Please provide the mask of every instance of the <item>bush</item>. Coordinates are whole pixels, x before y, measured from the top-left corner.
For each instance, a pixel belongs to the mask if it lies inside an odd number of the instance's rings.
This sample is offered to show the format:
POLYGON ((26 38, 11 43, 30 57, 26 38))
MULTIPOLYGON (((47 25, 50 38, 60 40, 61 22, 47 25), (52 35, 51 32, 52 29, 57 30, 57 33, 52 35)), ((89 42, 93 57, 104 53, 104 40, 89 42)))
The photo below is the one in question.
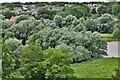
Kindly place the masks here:
POLYGON ((15 58, 13 54, 11 53, 9 45, 5 44, 7 43, 2 43, 2 78, 12 78, 11 72, 12 73, 14 71, 15 67, 15 58))
POLYGON ((17 17, 16 22, 17 23, 18 23, 23 20, 27 20, 28 19, 28 15, 21 15, 17 17))
POLYGON ((6 19, 10 19, 12 16, 16 16, 15 12, 11 10, 3 10, 2 13, 4 15, 6 19))
POLYGON ((2 14, 0 14, 0 19, 3 20, 5 19, 5 16, 2 14))
POLYGON ((55 17, 56 11, 50 10, 49 10, 46 8, 38 8, 36 14, 35 15, 37 19, 45 18, 46 19, 53 19, 54 15, 55 17))
POLYGON ((55 79, 59 79, 57 78, 63 79, 74 78, 75 77, 74 72, 74 71, 70 66, 71 61, 72 59, 68 53, 63 49, 52 49, 50 48, 46 50, 44 54, 46 55, 44 56, 48 59, 45 60, 45 63, 47 63, 47 67, 46 72, 45 74, 47 79, 52 79, 50 78, 55 79))
POLYGON ((5 35, 4 39, 13 38, 15 37, 15 34, 13 32, 7 31, 5 34, 5 35))
POLYGON ((41 21, 35 20, 24 20, 22 21, 17 24, 12 25, 12 27, 10 29, 11 32, 15 33, 15 37, 18 39, 22 39, 22 44, 25 45, 26 44, 26 40, 27 40, 29 36, 40 31, 44 26, 44 25, 41 21))
POLYGON ((10 50, 13 51, 17 49, 17 46, 18 48, 21 44, 21 41, 17 40, 19 39, 12 38, 8 38, 10 39, 6 39, 5 42, 6 44, 10 46, 10 50))
POLYGON ((86 27, 84 25, 80 24, 76 25, 78 26, 73 27, 73 30, 76 32, 80 32, 86 30, 86 27))
POLYGON ((118 38, 119 40, 120 36, 120 28, 118 26, 118 29, 117 27, 113 33, 113 37, 115 38, 118 38))
POLYGON ((112 15, 111 15, 107 13, 105 14, 104 14, 100 17, 97 19, 97 31, 101 33, 112 33, 114 30, 114 25, 115 23, 113 18, 112 15))
POLYGON ((26 79, 32 79, 36 80, 40 79, 44 80, 45 78, 50 79, 56 79, 60 78, 60 79, 64 78, 64 79, 68 78, 72 78, 75 77, 74 74, 74 70, 70 67, 71 59, 70 55, 64 50, 62 49, 56 49, 50 48, 44 51, 42 49, 39 45, 32 43, 29 44, 24 48, 23 53, 20 58, 21 65, 19 70, 21 71, 22 75, 24 75, 26 79))
POLYGON ((85 28, 86 27, 88 31, 92 31, 93 32, 97 30, 97 25, 94 19, 87 19, 85 24, 85 28))
POLYGON ((19 69, 22 75, 24 75, 24 78, 27 79, 32 79, 36 80, 40 79, 44 79, 44 66, 43 68, 44 64, 41 62, 44 60, 44 56, 42 48, 38 45, 36 44, 31 43, 25 47, 24 48, 22 51, 23 55, 22 53, 21 56, 19 60, 21 64, 20 67, 20 69, 19 69))
POLYGON ((63 16, 61 17, 66 17, 68 15, 72 15, 76 17, 77 18, 89 16, 90 12, 88 7, 85 5, 75 5, 71 7, 65 7, 65 9, 63 9, 63 11, 57 13, 57 14, 63 16))
POLYGON ((57 15, 59 15, 63 17, 64 18, 68 15, 70 15, 70 13, 65 11, 61 11, 57 12, 57 15))
POLYGON ((118 69, 114 72, 116 72, 114 76, 113 74, 113 79, 111 80, 120 80, 120 70, 118 69))
POLYGON ((88 60, 92 57, 89 55, 92 55, 92 53, 93 52, 89 51, 82 46, 77 46, 75 50, 75 54, 71 55, 73 56, 73 62, 78 62, 83 60, 86 61, 84 60, 88 60))
POLYGON ((0 27, 2 27, 2 29, 7 29, 11 27, 11 24, 7 23, 3 20, 0 19, 0 27))
POLYGON ((63 19, 62 21, 62 16, 60 16, 56 15, 54 18, 54 23, 55 21, 56 26, 62 27, 62 23, 63 19))
POLYGON ((98 13, 102 15, 103 14, 107 13, 107 6, 103 5, 99 7, 98 8, 98 13))
POLYGON ((112 13, 113 15, 117 15, 120 11, 120 7, 119 3, 114 3, 112 6, 112 13))

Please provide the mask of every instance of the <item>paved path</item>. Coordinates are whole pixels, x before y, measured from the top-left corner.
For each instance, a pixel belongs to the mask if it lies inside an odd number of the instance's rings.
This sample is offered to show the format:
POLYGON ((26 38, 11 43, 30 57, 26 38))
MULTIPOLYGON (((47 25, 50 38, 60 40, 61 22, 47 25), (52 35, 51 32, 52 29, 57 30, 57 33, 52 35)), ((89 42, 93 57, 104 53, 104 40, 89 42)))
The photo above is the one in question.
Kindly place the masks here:
POLYGON ((107 50, 108 56, 109 57, 120 57, 120 41, 116 41, 112 42, 108 42, 108 48, 107 46, 108 52, 107 50))

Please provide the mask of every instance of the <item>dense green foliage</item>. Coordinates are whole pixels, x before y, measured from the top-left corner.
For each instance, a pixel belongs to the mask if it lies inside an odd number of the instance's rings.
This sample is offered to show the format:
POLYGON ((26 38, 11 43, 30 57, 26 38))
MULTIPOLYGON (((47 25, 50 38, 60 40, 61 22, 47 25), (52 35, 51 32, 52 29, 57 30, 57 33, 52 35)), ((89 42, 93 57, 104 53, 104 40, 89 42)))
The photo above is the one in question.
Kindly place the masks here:
POLYGON ((30 44, 24 48, 23 51, 22 56, 21 54, 20 60, 21 64, 20 69, 21 74, 27 79, 33 78, 31 79, 37 79, 38 77, 38 79, 42 78, 42 68, 45 68, 41 66, 40 65, 44 59, 42 48, 38 45, 34 44, 30 44))
POLYGON ((70 67, 70 65, 71 59, 69 55, 65 50, 59 49, 49 49, 45 51, 43 51, 41 47, 38 45, 32 43, 30 44, 24 48, 23 53, 20 58, 21 66, 20 70, 23 76, 27 79, 33 79, 35 80, 48 78, 48 79, 52 78, 50 79, 55 78, 53 79, 60 78, 73 78, 74 76, 74 72, 70 67))
POLYGON ((118 29, 117 27, 113 33, 113 35, 114 37, 119 39, 120 37, 120 28, 118 26, 118 29))
POLYGON ((98 12, 99 14, 103 14, 108 13, 107 10, 107 6, 103 5, 98 8, 98 12))
POLYGON ((15 7, 21 7, 22 5, 22 3, 18 2, 12 2, 14 3, 9 3, 5 4, 5 6, 3 7, 13 9, 15 7))
POLYGON ((13 32, 9 31, 3 31, 4 37, 3 35, 4 39, 5 40, 9 38, 15 38, 15 34, 13 32))
POLYGON ((2 29, 7 29, 11 27, 11 24, 7 23, 4 21, 0 19, 0 27, 2 27, 2 29))
POLYGON ((43 18, 48 19, 53 19, 54 15, 55 17, 56 11, 50 10, 49 10, 46 8, 38 8, 38 9, 35 15, 36 15, 36 18, 39 19, 43 18))
POLYGON ((112 12, 114 15, 118 15, 116 14, 120 13, 120 7, 119 3, 116 3, 112 5, 112 12))
POLYGON ((6 17, 2 14, 0 14, 0 19, 4 20, 5 18, 6 17))
POLYGON ((103 5, 105 4, 103 4, 99 7, 98 8, 98 12, 100 15, 103 14, 108 13, 114 15, 118 15, 120 12, 120 8, 119 10, 120 6, 119 3, 112 2, 108 4, 103 5))
POLYGON ((28 15, 21 15, 17 17, 16 22, 17 23, 18 23, 23 20, 27 20, 28 19, 28 15))
POLYGON ((3 10, 2 13, 4 15, 6 19, 10 19, 12 16, 16 16, 16 13, 14 11, 8 10, 3 10))
POLYGON ((5 40, 5 43, 9 45, 10 47, 10 51, 13 51, 17 49, 17 46, 18 48, 21 44, 21 41, 17 40, 19 39, 11 38, 7 38, 9 39, 5 40))
POLYGON ((112 33, 114 30, 114 22, 113 17, 109 14, 105 13, 107 14, 103 14, 100 18, 99 16, 97 23, 99 24, 97 24, 98 30, 98 32, 105 33, 112 33))
POLYGON ((42 27, 44 27, 44 23, 43 25, 40 21, 34 20, 24 20, 22 21, 17 24, 12 25, 12 26, 9 30, 13 32, 14 34, 15 32, 15 37, 19 39, 22 39, 22 44, 25 45, 26 41, 31 34, 36 33, 40 30, 41 30, 42 27), (39 24, 40 24, 40 25, 39 26, 39 24))
POLYGON ((93 31, 91 32, 97 31, 97 25, 95 20, 93 19, 87 19, 85 25, 88 31, 93 31))
POLYGON ((106 52, 107 46, 106 48, 107 43, 106 45, 106 40, 102 38, 98 32, 93 32, 93 33, 89 31, 85 31, 85 29, 79 21, 77 24, 76 19, 74 16, 68 15, 70 16, 68 16, 64 19, 63 19, 59 16, 55 16, 55 23, 58 27, 57 29, 57 26, 56 27, 55 29, 53 29, 50 27, 45 28, 37 33, 33 34, 29 39, 29 42, 33 42, 38 43, 42 46, 43 49, 46 49, 50 47, 55 48, 59 47, 62 48, 64 47, 73 57, 74 62, 84 60, 88 60, 86 59, 101 57, 103 55, 107 55, 106 52), (65 23, 63 24, 64 23, 60 23, 64 21, 65 19, 65 23), (64 25, 62 29, 61 26, 63 25, 64 25), (60 22, 58 24, 56 23, 56 22, 60 22), (60 21, 60 19, 62 19, 61 22, 60 21), (99 41, 99 45, 97 45, 98 43, 99 41), (79 54, 79 58, 78 56, 79 54), (89 47, 90 46, 92 47, 89 47), (91 57, 92 56, 94 57, 91 57))
MULTIPOLYGON (((68 3, 47 3, 45 2, 40 4, 36 2, 37 3, 23 3, 24 4, 29 5, 33 4, 37 4, 36 6, 42 7, 43 8, 38 8, 35 14, 34 15, 35 19, 31 19, 28 15, 23 14, 18 16, 16 16, 15 12, 12 9, 18 4, 18 7, 22 5, 22 3, 11 3, 1 8, 2 10, 2 14, 0 14, 0 41, 4 44, 0 44, 0 47, 2 47, 1 51, 3 58, 2 57, 3 70, 2 74, 3 78, 22 78, 34 80, 43 80, 47 79, 49 80, 64 79, 68 80, 74 78, 78 77, 79 78, 88 77, 88 78, 92 77, 99 78, 104 77, 102 78, 110 77, 114 72, 114 70, 117 66, 117 62, 116 58, 110 58, 94 59, 103 57, 108 54, 107 53, 107 39, 111 38, 115 39, 119 39, 120 37, 119 29, 120 23, 119 21, 120 17, 119 3, 110 3, 99 5, 97 9, 98 13, 94 11, 90 12, 91 9, 86 5, 88 4, 78 4, 80 3, 72 4, 73 5, 69 4, 67 6, 62 6, 66 4, 68 3), (12 24, 6 23, 8 22, 4 19, 9 19, 13 16, 17 17, 16 22, 17 23, 12 24), (65 7, 63 8, 65 9, 57 11, 49 7, 53 5, 53 6, 57 6, 58 5, 65 7), (10 9, 11 10, 6 10, 6 8, 10 9)), ((117 72, 115 76, 114 74, 114 78, 117 78, 118 74, 117 72)))
POLYGON ((45 59, 46 57, 45 63, 47 63, 46 73, 45 74, 46 78, 50 79, 51 78, 57 79, 60 78, 66 79, 73 78, 75 77, 74 72, 74 71, 70 66, 71 61, 72 59, 68 53, 66 53, 68 52, 62 49, 52 49, 48 48, 50 49, 46 50, 44 54, 45 54, 45 59))
POLYGON ((90 11, 88 7, 85 5, 75 5, 71 7, 65 7, 67 8, 63 9, 63 11, 57 13, 57 14, 63 16, 61 17, 66 17, 68 15, 72 15, 76 17, 76 18, 85 17, 90 15, 90 11))
POLYGON ((11 52, 9 48, 11 48, 5 43, 3 43, 2 46, 2 71, 3 69, 2 73, 2 77, 5 78, 11 78, 14 76, 11 75, 15 68, 15 58, 13 54, 11 52))

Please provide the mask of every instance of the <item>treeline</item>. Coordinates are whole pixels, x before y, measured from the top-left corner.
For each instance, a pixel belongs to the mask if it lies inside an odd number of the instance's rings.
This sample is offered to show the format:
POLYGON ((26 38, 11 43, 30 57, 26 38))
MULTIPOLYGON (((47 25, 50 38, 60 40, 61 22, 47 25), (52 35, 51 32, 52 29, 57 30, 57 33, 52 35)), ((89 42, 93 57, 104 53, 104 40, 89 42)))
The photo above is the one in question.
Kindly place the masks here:
POLYGON ((33 5, 40 6, 51 5, 55 5, 64 6, 66 4, 104 4, 115 3, 113 2, 106 3, 104 2, 85 2, 81 3, 77 2, 28 2, 24 3, 18 2, 13 2, 11 3, 0 3, 4 6, 9 7, 20 7, 22 5, 30 5, 35 4, 33 5))
MULTIPOLYGON (((120 3, 118 2, 114 2, 103 4, 102 3, 100 4, 95 5, 99 7, 95 8, 96 10, 93 9, 92 11, 90 10, 94 7, 90 7, 86 4, 78 3, 80 4, 75 3, 77 4, 72 3, 70 4, 74 4, 70 6, 72 7, 69 7, 63 6, 65 7, 61 10, 57 11, 53 10, 49 10, 48 8, 49 7, 45 5, 47 5, 44 1, 43 3, 41 2, 40 4, 44 4, 44 8, 41 8, 39 5, 38 9, 36 5, 36 7, 37 11, 36 9, 36 14, 34 14, 35 17, 39 19, 41 18, 54 19, 52 18, 56 15, 59 15, 63 17, 66 17, 68 15, 72 15, 78 17, 76 18, 87 17, 96 17, 94 18, 101 16, 103 14, 108 13, 116 17, 119 17, 120 7, 120 3), (37 14, 38 16, 35 15, 37 14)), ((18 2, 19 3, 9 3, 8 6, 10 9, 11 10, 4 10, 5 7, 6 9, 7 7, 7 3, 5 6, 1 7, 3 6, 0 7, 3 8, 3 9, 1 9, 1 13, 6 17, 4 18, 11 18, 11 17, 16 15, 17 17, 17 15, 13 9, 15 6, 12 4, 18 5, 18 4, 22 5, 22 4, 18 2)), ((50 3, 54 5, 59 5, 59 1, 58 4, 50 3)), ((65 5, 67 3, 63 4, 65 5)))

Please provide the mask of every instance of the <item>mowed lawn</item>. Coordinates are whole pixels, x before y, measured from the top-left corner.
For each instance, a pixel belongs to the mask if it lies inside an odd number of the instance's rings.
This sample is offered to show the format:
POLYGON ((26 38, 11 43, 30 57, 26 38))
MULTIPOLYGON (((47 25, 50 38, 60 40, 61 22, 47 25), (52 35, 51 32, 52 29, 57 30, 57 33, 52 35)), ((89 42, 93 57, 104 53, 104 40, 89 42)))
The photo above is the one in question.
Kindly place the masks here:
POLYGON ((80 63, 72 64, 71 66, 74 70, 77 77, 80 78, 111 78, 112 75, 115 74, 115 69, 119 68, 118 67, 118 63, 119 65, 120 63, 117 62, 120 62, 120 58, 102 58, 100 59, 95 59, 93 60, 80 63))

